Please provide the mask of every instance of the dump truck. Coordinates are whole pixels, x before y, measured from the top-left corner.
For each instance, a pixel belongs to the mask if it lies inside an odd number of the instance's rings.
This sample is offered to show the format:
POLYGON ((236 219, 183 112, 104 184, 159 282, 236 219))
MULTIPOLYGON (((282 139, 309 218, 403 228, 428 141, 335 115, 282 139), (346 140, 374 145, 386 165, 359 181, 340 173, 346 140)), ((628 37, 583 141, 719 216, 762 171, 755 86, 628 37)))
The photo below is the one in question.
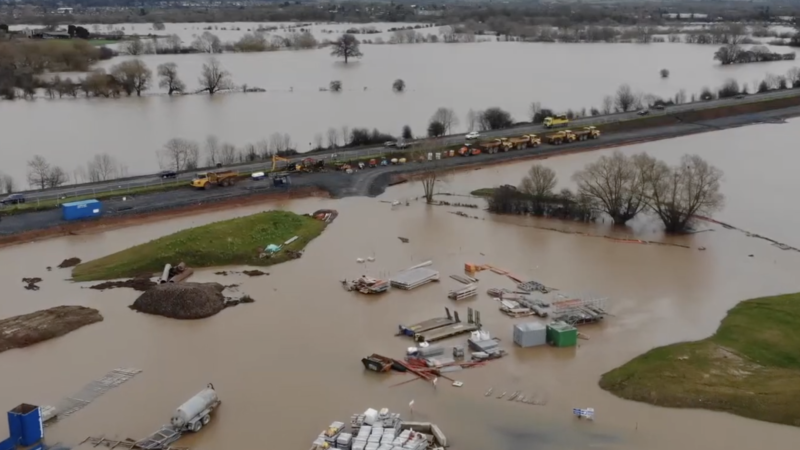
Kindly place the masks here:
POLYGON ((577 140, 581 141, 591 139, 596 139, 600 137, 600 131, 596 127, 592 126, 584 127, 584 128, 574 132, 577 140))
POLYGON ((234 171, 219 171, 217 172, 205 172, 197 173, 191 182, 192 186, 199 189, 209 189, 212 185, 223 186, 230 186, 236 183, 239 173, 234 171))
POLYGON ((569 119, 566 115, 559 115, 552 117, 546 117, 543 122, 544 128, 549 128, 560 127, 569 125, 569 119))
POLYGON ((170 422, 173 428, 181 432, 186 431, 197 432, 210 422, 211 418, 211 412, 218 407, 221 402, 218 397, 213 385, 209 383, 206 388, 198 393, 178 408, 173 415, 170 422))
POLYGON ((492 139, 494 140, 484 142, 479 144, 478 143, 478 147, 484 149, 485 152, 489 154, 494 154, 501 150, 503 146, 503 139, 492 139))
POLYGON ((547 136, 548 143, 555 145, 559 145, 565 143, 570 143, 575 141, 577 137, 571 130, 564 130, 552 134, 547 136))
POLYGON ((530 147, 536 147, 541 144, 541 140, 535 133, 530 135, 523 135, 523 136, 506 139, 503 140, 504 151, 515 149, 522 149, 530 147))

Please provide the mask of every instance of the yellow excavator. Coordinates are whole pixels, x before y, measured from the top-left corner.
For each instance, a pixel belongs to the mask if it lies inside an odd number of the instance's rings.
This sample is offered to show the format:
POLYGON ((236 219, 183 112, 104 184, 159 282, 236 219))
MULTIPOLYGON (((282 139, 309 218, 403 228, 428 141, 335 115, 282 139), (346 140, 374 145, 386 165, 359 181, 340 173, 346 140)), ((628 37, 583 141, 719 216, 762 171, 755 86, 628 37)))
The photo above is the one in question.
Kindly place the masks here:
POLYGON ((284 162, 287 164, 286 170, 290 172, 294 172, 299 170, 302 166, 298 164, 292 164, 290 159, 285 158, 277 155, 272 155, 272 172, 276 172, 279 161, 284 162))

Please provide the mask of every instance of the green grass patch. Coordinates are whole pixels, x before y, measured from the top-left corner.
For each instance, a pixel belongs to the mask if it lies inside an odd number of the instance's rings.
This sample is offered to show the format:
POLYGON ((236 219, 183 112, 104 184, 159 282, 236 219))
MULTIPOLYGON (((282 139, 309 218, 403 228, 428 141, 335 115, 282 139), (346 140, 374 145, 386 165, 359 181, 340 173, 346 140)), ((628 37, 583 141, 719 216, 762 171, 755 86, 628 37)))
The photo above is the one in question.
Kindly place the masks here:
POLYGON ((469 193, 473 196, 484 197, 490 197, 494 195, 495 189, 496 188, 480 188, 469 193))
POLYGON ((800 293, 746 300, 729 311, 714 335, 701 341, 680 343, 657 348, 635 358, 622 366, 602 375, 599 386, 620 397, 661 406, 710 409, 775 423, 800 426, 800 293))
POLYGON ((149 275, 160 272, 166 264, 177 264, 184 261, 189 267, 197 268, 232 265, 270 266, 292 258, 283 250, 300 250, 325 229, 325 223, 310 217, 283 211, 270 211, 244 217, 227 220, 185 230, 76 266, 72 273, 74 281, 91 281, 133 277, 140 275, 149 275), (259 249, 271 244, 279 245, 295 236, 300 237, 270 258, 259 258, 259 249))

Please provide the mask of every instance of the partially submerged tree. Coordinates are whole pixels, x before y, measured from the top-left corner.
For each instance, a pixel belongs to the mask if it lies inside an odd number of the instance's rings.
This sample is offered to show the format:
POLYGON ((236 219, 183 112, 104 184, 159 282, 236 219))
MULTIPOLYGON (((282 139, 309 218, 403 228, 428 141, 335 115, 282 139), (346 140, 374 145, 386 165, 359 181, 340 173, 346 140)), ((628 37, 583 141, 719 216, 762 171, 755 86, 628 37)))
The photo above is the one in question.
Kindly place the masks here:
POLYGON ((138 59, 131 60, 122 62, 112 67, 111 75, 117 83, 125 92, 129 97, 134 92, 141 97, 141 93, 149 88, 152 77, 152 72, 142 60, 138 59))
POLYGON ((392 86, 392 87, 394 91, 400 93, 405 91, 406 85, 403 79, 398 79, 396 80, 395 80, 392 86))
POLYGON ((623 225, 642 211, 646 204, 643 198, 642 192, 644 185, 644 172, 641 168, 653 164, 653 159, 645 154, 636 155, 631 158, 616 150, 612 155, 600 157, 597 161, 589 164, 583 169, 573 174, 573 180, 578 184, 578 195, 583 195, 593 200, 601 211, 609 215, 616 225, 623 225))
POLYGON ((536 197, 544 197, 553 195, 553 190, 557 184, 557 177, 554 170, 539 164, 534 164, 529 170, 527 174, 522 180, 518 190, 522 193, 536 197))
POLYGON ((336 80, 329 82, 329 90, 333 92, 339 92, 341 91, 343 86, 341 81, 337 80, 336 80))
POLYGON ((205 32, 195 38, 191 45, 196 51, 203 53, 221 53, 223 49, 220 38, 208 31, 205 32))
POLYGON ((178 75, 177 70, 177 64, 171 62, 160 64, 157 68, 157 73, 160 78, 159 87, 167 90, 169 96, 176 92, 180 93, 185 90, 185 85, 178 75))
POLYGON ((648 205, 662 221, 667 232, 678 233, 686 231, 691 220, 700 215, 707 216, 720 209, 724 203, 724 197, 720 190, 720 182, 723 176, 723 172, 696 155, 684 155, 677 166, 671 167, 660 161, 654 162, 646 172, 645 177, 646 182, 645 197, 648 205))
POLYGON ((670 72, 668 69, 664 68, 665 69, 661 69, 660 74, 661 78, 668 78, 670 74, 670 72))
POLYGON ((333 41, 331 55, 337 57, 344 58, 344 62, 347 63, 350 58, 359 58, 363 56, 359 47, 360 42, 351 34, 344 34, 334 42, 333 41))
POLYGON ((199 82, 203 89, 200 91, 206 91, 211 95, 212 95, 221 90, 232 88, 232 82, 230 78, 230 73, 226 71, 215 57, 211 57, 208 62, 203 64, 201 75, 199 78, 199 82))

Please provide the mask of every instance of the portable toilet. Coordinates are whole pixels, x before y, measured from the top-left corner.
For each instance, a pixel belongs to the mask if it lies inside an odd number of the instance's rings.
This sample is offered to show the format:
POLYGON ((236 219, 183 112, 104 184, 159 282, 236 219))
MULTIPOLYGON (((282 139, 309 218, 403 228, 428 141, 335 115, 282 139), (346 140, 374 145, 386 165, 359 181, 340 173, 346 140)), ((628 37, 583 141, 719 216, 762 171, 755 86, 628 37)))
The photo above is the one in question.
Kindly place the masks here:
POLYGON ((70 221, 83 219, 100 216, 102 212, 101 202, 95 199, 87 200, 66 203, 62 204, 62 216, 64 220, 70 221))
POLYGON ((4 441, 0 442, 0 448, 4 449, 14 449, 17 445, 25 447, 31 446, 41 441, 44 437, 44 432, 41 411, 38 406, 22 403, 7 413, 10 438, 4 441))

